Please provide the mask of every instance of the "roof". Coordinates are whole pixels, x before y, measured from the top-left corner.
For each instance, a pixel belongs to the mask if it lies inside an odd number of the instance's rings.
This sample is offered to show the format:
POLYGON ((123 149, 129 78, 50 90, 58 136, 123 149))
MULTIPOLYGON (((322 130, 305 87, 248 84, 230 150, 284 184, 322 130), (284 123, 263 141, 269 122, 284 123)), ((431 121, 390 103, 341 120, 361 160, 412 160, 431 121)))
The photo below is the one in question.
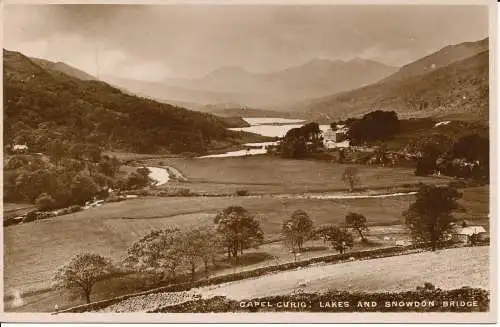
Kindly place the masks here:
POLYGON ((470 227, 465 227, 457 230, 456 232, 457 234, 468 235, 476 234, 480 233, 484 233, 487 231, 481 226, 468 226, 470 227))

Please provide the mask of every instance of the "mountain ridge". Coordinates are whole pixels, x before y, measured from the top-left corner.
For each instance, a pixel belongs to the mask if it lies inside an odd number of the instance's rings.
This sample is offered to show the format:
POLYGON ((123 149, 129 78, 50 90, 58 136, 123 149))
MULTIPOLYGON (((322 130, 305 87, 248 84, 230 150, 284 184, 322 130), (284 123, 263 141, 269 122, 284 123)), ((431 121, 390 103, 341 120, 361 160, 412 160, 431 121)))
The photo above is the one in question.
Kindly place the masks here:
POLYGON ((394 110, 400 115, 410 117, 443 117, 452 116, 468 120, 488 120, 489 95, 489 50, 487 50, 454 62, 426 73, 418 74, 403 78, 387 78, 373 84, 354 90, 338 93, 318 99, 313 100, 308 104, 301 104, 301 106, 308 106, 308 113, 311 119, 333 119, 344 118, 361 115, 373 110, 394 110))

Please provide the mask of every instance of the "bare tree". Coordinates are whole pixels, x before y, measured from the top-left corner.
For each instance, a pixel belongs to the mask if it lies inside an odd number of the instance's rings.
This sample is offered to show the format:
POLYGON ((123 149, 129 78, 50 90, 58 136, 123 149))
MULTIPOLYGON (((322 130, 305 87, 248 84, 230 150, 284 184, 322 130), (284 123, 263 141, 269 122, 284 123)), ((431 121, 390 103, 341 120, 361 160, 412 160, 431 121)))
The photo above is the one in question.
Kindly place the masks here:
POLYGON ((367 242, 366 235, 365 235, 369 230, 367 226, 367 219, 362 215, 357 213, 353 213, 351 212, 346 215, 345 220, 346 226, 352 229, 357 232, 360 236, 362 241, 367 242))
POLYGON ((91 301, 90 297, 93 286, 98 282, 109 277, 114 271, 113 267, 110 260, 97 254, 89 253, 82 253, 71 258, 69 262, 57 270, 53 277, 54 287, 71 288, 79 288, 83 291, 87 304, 91 301))
POLYGON ((360 184, 359 171, 357 167, 346 167, 343 173, 342 174, 342 181, 344 181, 347 185, 349 189, 349 192, 353 192, 356 186, 360 184))
POLYGON ((303 243, 308 239, 311 234, 313 230, 313 223, 311 219, 305 211, 297 210, 292 213, 291 218, 287 220, 283 223, 282 230, 282 235, 284 236, 285 244, 294 254, 298 251, 303 250, 303 243))

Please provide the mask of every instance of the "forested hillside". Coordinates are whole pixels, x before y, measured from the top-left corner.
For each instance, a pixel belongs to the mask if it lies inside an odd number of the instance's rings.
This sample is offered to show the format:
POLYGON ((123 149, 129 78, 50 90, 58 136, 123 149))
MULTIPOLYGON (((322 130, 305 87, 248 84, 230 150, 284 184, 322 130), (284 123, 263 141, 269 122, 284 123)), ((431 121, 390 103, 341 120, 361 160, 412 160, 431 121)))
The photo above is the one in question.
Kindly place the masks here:
POLYGON ((46 146, 55 141, 70 143, 90 143, 109 149, 149 153, 156 152, 169 152, 173 153, 186 152, 202 153, 209 149, 211 142, 230 141, 240 135, 226 130, 226 123, 217 117, 126 94, 119 90, 103 82, 90 80, 85 81, 54 70, 46 70, 21 53, 4 50, 4 145, 25 143, 33 150, 44 152, 46 146))

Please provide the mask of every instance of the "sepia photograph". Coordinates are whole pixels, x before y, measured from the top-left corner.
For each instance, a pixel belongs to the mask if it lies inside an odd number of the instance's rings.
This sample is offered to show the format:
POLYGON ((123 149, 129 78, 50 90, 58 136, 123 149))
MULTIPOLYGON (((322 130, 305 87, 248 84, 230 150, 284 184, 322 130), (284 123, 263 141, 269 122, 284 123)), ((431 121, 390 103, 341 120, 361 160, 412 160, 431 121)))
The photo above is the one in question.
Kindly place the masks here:
POLYGON ((414 1, 352 2, 228 3, 224 2, 76 4, 12 3, 2 4, 3 201, 3 307, 2 320, 81 321, 188 321, 201 313, 200 322, 244 321, 277 322, 279 317, 313 322, 378 322, 398 321, 494 322, 497 318, 495 163, 489 156, 496 142, 496 96, 495 92, 496 6, 495 1, 414 1))

